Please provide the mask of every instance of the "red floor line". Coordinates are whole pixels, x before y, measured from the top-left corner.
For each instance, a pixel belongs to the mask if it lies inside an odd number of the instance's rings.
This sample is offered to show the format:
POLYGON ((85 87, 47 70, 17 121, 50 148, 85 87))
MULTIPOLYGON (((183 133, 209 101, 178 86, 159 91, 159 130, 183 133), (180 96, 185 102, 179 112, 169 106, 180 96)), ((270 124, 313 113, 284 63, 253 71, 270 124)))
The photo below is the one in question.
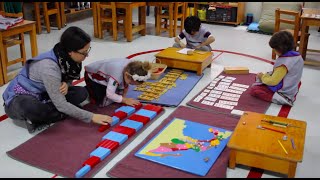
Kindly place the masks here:
POLYGON ((7 119, 9 117, 5 114, 0 117, 0 122, 7 119))
POLYGON ((50 178, 55 178, 59 175, 56 174, 52 177, 50 178))
MULTIPOLYGON (((249 174, 248 173, 247 178, 261 178, 264 171, 264 170, 256 168, 251 168, 249 174)), ((287 118, 289 113, 291 109, 291 106, 283 105, 282 106, 278 114, 279 117, 282 117, 287 118)))
POLYGON ((223 52, 220 53, 220 54, 213 58, 213 61, 218 58, 222 53, 223 55, 223 52))

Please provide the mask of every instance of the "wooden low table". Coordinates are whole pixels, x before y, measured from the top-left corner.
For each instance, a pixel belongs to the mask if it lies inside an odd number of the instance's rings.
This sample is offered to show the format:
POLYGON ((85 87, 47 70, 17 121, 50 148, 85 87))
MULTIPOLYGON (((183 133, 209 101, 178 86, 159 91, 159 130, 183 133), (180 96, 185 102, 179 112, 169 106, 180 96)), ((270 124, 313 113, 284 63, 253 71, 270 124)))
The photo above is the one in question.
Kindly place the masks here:
POLYGON ((189 70, 198 72, 197 73, 197 75, 201 75, 203 70, 204 69, 213 62, 212 57, 213 53, 211 52, 205 52, 201 51, 198 53, 195 52, 191 55, 182 54, 177 52, 178 51, 182 49, 182 48, 169 47, 169 48, 163 50, 155 55, 156 59, 156 62, 159 63, 166 64, 168 67, 189 70))
POLYGON ((296 172, 297 162, 302 162, 304 148, 306 128, 306 122, 302 121, 273 116, 251 112, 245 112, 241 117, 227 145, 231 149, 229 163, 229 168, 235 169, 236 164, 240 164, 272 171, 288 175, 289 178, 293 178, 296 172), (285 128, 274 126, 265 122, 260 121, 264 119, 287 123, 294 125, 285 128), (259 125, 286 132, 287 140, 282 140, 284 134, 266 129, 262 130, 256 127, 259 125), (278 141, 279 139, 284 148, 283 149, 278 141), (291 140, 293 138, 294 146, 292 144, 291 140), (286 150, 288 154, 285 153, 284 149, 286 150))

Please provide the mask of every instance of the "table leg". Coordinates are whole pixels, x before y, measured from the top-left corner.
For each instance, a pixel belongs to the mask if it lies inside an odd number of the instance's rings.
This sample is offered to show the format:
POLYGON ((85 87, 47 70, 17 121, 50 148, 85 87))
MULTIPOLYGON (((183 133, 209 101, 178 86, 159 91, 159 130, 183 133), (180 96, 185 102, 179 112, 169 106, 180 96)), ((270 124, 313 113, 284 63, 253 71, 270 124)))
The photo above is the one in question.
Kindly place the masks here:
POLYGON ((297 162, 289 162, 288 179, 289 178, 294 178, 295 176, 297 164, 297 162))
POLYGON ((234 169, 235 169, 236 163, 236 151, 234 150, 230 150, 229 166, 229 168, 234 169))
POLYGON ((35 18, 36 22, 37 32, 39 34, 41 34, 42 30, 40 16, 40 9, 39 4, 41 3, 37 2, 34 2, 35 18))
POLYGON ((6 69, 2 69, 4 68, 4 63, 2 62, 5 62, 5 54, 3 44, 3 38, 1 32, 0 35, 0 66, 1 70, 0 75, 0 85, 3 85, 4 83, 4 70, 6 73, 6 69))
POLYGON ((37 39, 36 34, 36 29, 34 23, 32 26, 32 30, 30 32, 30 41, 31 49, 32 57, 34 57, 38 55, 37 39))
POLYGON ((130 42, 131 42, 133 37, 132 34, 132 7, 128 7, 127 9, 126 7, 126 31, 127 41, 130 42))
POLYGON ((307 32, 306 20, 304 19, 303 18, 302 23, 301 34, 299 47, 299 51, 303 59, 306 60, 306 56, 307 46, 305 50, 303 46, 304 45, 306 36, 305 36, 307 32))
POLYGON ((201 75, 203 70, 202 71, 202 66, 200 65, 198 65, 197 75, 201 76, 199 75, 201 75))
POLYGON ((98 24, 97 15, 98 17, 97 10, 97 4, 96 2, 92 2, 91 4, 93 17, 94 33, 94 37, 98 38, 99 36, 98 28, 98 24))

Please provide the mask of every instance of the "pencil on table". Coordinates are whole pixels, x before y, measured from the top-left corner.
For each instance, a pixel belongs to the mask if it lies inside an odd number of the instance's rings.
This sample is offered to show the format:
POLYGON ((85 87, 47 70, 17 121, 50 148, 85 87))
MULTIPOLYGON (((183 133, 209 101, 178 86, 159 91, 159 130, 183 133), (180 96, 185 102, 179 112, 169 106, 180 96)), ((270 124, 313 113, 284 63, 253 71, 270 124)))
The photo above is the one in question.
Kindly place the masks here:
POLYGON ((280 141, 279 139, 278 141, 279 143, 282 148, 287 155, 288 153, 280 141))

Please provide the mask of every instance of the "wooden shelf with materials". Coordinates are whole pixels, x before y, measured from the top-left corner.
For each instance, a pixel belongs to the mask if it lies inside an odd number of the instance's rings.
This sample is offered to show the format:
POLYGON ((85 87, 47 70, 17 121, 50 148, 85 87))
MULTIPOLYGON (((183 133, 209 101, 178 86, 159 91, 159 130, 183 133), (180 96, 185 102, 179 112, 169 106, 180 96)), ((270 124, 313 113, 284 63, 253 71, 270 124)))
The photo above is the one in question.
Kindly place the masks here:
POLYGON ((60 8, 61 18, 62 26, 66 26, 67 18, 67 16, 72 15, 73 15, 86 12, 88 11, 92 11, 92 7, 83 9, 77 10, 77 8, 72 8, 67 5, 66 6, 66 2, 60 2, 60 8))
POLYGON ((217 23, 234 25, 236 26, 241 24, 243 22, 244 18, 244 2, 224 2, 220 3, 216 2, 187 2, 186 12, 186 16, 193 15, 199 16, 198 11, 202 9, 200 7, 204 8, 205 6, 207 12, 208 10, 209 5, 215 7, 221 7, 235 8, 236 10, 236 16, 235 20, 231 21, 213 20, 212 19, 210 20, 206 18, 207 19, 204 19, 200 18, 202 22, 211 23, 217 23), (192 4, 193 6, 193 13, 191 7, 189 10, 189 5, 192 4))

